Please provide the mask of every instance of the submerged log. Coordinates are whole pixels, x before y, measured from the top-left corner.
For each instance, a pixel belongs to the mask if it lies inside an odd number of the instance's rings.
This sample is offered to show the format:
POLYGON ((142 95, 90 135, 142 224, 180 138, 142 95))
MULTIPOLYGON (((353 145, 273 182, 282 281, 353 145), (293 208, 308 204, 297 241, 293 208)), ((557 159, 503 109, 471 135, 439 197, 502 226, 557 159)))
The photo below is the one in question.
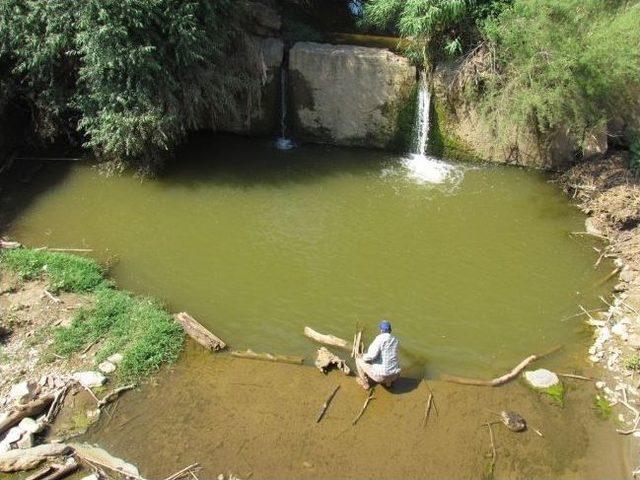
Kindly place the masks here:
POLYGON ((45 411, 54 400, 54 394, 43 395, 43 396, 24 405, 16 408, 9 414, 7 418, 0 423, 0 434, 4 433, 12 427, 16 425, 23 419, 27 417, 34 417, 45 411))
POLYGON ((198 343, 209 350, 218 351, 225 349, 227 345, 218 337, 212 333, 198 322, 186 312, 182 312, 175 315, 176 320, 183 328, 186 333, 198 343))
POLYGON ((76 456, 82 461, 92 465, 102 467, 114 472, 116 472, 126 477, 139 480, 143 480, 137 467, 117 457, 113 456, 105 450, 88 444, 71 444, 76 456))
POLYGON ((243 352, 237 351, 232 351, 231 354, 234 357, 241 358, 274 362, 282 363, 297 364, 302 364, 304 360, 304 357, 285 355, 281 355, 266 353, 257 353, 249 349, 243 352))
POLYGON ((442 379, 446 381, 465 385, 482 386, 489 386, 493 387, 502 385, 509 382, 517 377, 528 365, 561 349, 563 346, 559 346, 546 353, 539 355, 532 355, 528 357, 521 362, 508 373, 500 377, 495 378, 491 380, 483 380, 460 377, 447 375, 443 375, 442 379))
POLYGON ((332 346, 338 347, 346 350, 350 350, 350 343, 343 339, 330 334, 322 334, 314 330, 307 326, 304 329, 304 335, 310 338, 319 343, 332 346))

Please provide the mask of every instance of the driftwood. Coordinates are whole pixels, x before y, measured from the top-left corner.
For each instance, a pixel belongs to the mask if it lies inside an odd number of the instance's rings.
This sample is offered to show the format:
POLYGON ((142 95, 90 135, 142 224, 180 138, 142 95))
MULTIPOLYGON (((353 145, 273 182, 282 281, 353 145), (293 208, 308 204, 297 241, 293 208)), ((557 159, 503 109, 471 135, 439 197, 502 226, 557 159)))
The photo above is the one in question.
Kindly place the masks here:
POLYGON ((354 419, 352 423, 352 425, 356 425, 356 424, 362 416, 371 400, 374 399, 374 390, 375 389, 371 388, 368 393, 368 395, 361 409, 357 415, 354 419))
POLYGON ((47 423, 51 423, 55 418, 59 412, 63 404, 67 394, 69 390, 77 382, 70 382, 54 394, 54 398, 50 406, 46 415, 46 419, 47 423))
POLYGON ((303 357, 287 355, 281 355, 266 353, 257 353, 249 349, 243 352, 237 351, 231 351, 231 356, 241 358, 274 362, 282 363, 297 364, 302 364, 304 360, 303 357))
POLYGON ((316 423, 319 423, 322 419, 329 405, 336 394, 340 388, 340 384, 339 386, 338 384, 325 401, 318 414, 316 418, 316 423))
POLYGON ((80 467, 77 462, 73 461, 65 464, 66 465, 53 465, 52 468, 53 471, 47 475, 39 478, 41 480, 59 480, 68 476, 77 471, 80 467))
POLYGON ((199 463, 194 463, 173 474, 163 480, 176 480, 186 475, 191 473, 191 472, 199 467, 199 463))
POLYGON ((64 455, 70 451, 70 446, 62 444, 45 444, 26 449, 14 449, 0 454, 0 472, 8 473, 20 471, 30 470, 39 466, 48 459, 64 455))
POLYGON ((212 333, 198 322, 186 312, 182 312, 175 315, 176 321, 181 325, 186 333, 198 343, 209 350, 218 351, 225 349, 227 345, 222 340, 212 333))
POLYGON ((322 334, 314 330, 307 326, 304 329, 304 335, 310 338, 319 343, 332 346, 338 347, 349 351, 349 343, 343 339, 330 334, 322 334))
POLYGON ((592 378, 580 375, 568 373, 558 373, 558 375, 563 377, 587 381, 594 381, 594 379, 592 378))
POLYGON ((356 358, 360 356, 364 349, 362 342, 362 330, 358 330, 354 336, 354 340, 352 346, 351 356, 352 358, 356 358))
POLYGON ((114 401, 118 398, 120 394, 126 391, 131 390, 136 387, 133 383, 129 385, 123 386, 115 389, 106 395, 100 400, 98 402, 98 408, 101 408, 114 401))
POLYGON ((317 356, 314 364, 321 372, 326 374, 332 367, 334 367, 342 371, 344 374, 349 375, 351 371, 349 367, 344 360, 332 353, 325 347, 321 347, 317 352, 317 356))
POLYGON ((509 382, 514 379, 530 364, 557 351, 563 347, 559 346, 546 353, 539 355, 532 355, 528 357, 521 362, 508 373, 500 377, 495 378, 491 380, 481 380, 447 375, 443 375, 442 379, 446 381, 465 385, 482 386, 489 386, 493 387, 502 385, 509 382))
POLYGON ((8 241, 2 240, 0 238, 0 249, 15 249, 23 247, 20 243, 12 241, 8 241))
POLYGON ((75 450, 75 454, 78 459, 90 465, 102 467, 113 472, 116 472, 124 476, 138 480, 145 480, 140 475, 137 467, 119 458, 113 456, 106 451, 100 448, 85 444, 71 444, 70 446, 75 450))
POLYGON ((53 468, 52 464, 41 469, 29 476, 24 479, 26 480, 40 480, 54 470, 54 466, 53 468))
POLYGON ((27 417, 34 417, 45 411, 54 400, 54 394, 48 394, 30 402, 26 405, 15 408, 6 419, 0 422, 0 434, 4 433, 12 427, 16 425, 23 419, 27 417))

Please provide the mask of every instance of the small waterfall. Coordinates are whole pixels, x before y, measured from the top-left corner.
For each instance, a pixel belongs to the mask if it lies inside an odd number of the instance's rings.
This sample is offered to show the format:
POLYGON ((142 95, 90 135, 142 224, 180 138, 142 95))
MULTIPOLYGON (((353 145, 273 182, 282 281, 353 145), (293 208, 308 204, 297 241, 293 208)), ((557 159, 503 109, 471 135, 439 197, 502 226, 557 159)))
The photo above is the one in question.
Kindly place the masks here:
POLYGON ((417 97, 416 122, 414 128, 414 144, 411 152, 408 157, 403 160, 403 164, 409 170, 409 177, 420 184, 433 183, 437 184, 442 183, 450 179, 459 180, 461 177, 461 170, 441 160, 427 155, 429 139, 430 125, 431 92, 429 87, 429 83, 426 77, 425 72, 421 72, 420 76, 418 93, 417 97))
POLYGON ((287 138, 286 134, 287 132, 287 111, 288 107, 287 98, 287 69, 284 62, 280 71, 280 136, 276 141, 277 149, 286 150, 292 149, 295 145, 292 139, 287 138))

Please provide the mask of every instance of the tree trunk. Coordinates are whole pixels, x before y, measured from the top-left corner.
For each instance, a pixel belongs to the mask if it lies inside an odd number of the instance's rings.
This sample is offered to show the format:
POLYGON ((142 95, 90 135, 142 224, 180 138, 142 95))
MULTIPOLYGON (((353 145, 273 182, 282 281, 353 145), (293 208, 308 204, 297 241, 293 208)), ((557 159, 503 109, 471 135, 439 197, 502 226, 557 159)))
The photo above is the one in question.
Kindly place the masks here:
POLYGON ((186 333, 198 343, 209 350, 218 351, 225 349, 227 345, 219 338, 208 330, 187 313, 185 312, 176 314, 174 318, 183 328, 186 333))
POLYGON ((322 334, 314 330, 309 327, 304 327, 304 335, 310 338, 319 343, 332 346, 338 347, 344 349, 348 351, 351 349, 351 344, 345 340, 330 334, 322 334))

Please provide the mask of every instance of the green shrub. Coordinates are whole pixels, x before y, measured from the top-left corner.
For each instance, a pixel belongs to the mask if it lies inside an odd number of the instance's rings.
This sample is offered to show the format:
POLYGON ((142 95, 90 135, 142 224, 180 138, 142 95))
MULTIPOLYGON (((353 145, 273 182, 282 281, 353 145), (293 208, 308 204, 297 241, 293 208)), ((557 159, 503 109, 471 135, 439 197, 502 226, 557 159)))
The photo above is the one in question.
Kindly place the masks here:
POLYGON ((53 291, 88 292, 93 290, 105 281, 102 267, 92 259, 71 254, 30 249, 15 249, 11 250, 4 250, 0 255, 0 264, 19 275, 22 279, 33 279, 43 276, 48 280, 48 287, 53 291))
POLYGON ((122 353, 124 358, 117 372, 121 380, 136 380, 158 369, 163 363, 175 361, 182 347, 184 336, 183 330, 173 319, 170 314, 156 302, 148 298, 137 297, 129 293, 107 288, 103 288, 97 291, 94 306, 80 310, 69 328, 57 328, 54 338, 54 348, 59 355, 68 355, 81 350, 93 342, 103 340, 96 357, 98 363, 113 353, 122 353))
POLYGON ((598 417, 602 419, 602 420, 606 420, 610 418, 612 414, 612 406, 604 396, 596 394, 594 398, 594 408, 598 417))

